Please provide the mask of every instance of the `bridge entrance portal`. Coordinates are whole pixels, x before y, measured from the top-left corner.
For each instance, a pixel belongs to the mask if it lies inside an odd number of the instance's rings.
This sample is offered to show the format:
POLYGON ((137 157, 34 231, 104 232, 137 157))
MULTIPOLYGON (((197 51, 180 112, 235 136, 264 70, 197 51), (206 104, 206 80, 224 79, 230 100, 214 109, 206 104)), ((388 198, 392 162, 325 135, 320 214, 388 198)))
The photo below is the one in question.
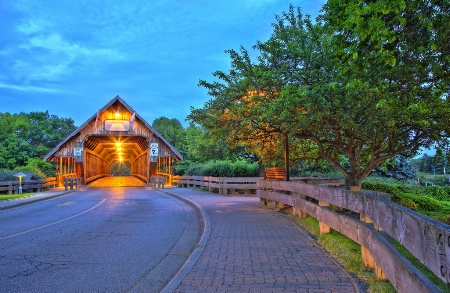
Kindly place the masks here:
POLYGON ((117 96, 95 114, 47 155, 44 159, 54 162, 59 184, 62 185, 65 177, 81 177, 84 184, 89 184, 97 179, 112 176, 129 175, 139 179, 145 183, 149 183, 151 176, 166 176, 166 182, 171 182, 175 162, 182 159, 181 154, 146 122, 129 106, 123 100, 117 96))

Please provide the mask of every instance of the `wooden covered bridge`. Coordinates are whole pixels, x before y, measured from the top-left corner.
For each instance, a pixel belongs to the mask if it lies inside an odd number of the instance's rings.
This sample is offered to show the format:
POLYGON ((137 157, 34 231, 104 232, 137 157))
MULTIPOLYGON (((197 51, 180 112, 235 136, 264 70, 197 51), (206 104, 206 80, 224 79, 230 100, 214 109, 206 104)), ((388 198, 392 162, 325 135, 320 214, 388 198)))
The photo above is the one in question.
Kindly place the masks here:
POLYGON ((173 174, 173 167, 175 162, 183 159, 182 155, 154 129, 120 97, 116 96, 82 125, 45 156, 45 160, 55 163, 58 182, 61 187, 65 178, 82 178, 83 184, 88 184, 97 179, 113 175, 112 166, 123 165, 128 167, 131 176, 137 177, 145 183, 149 183, 151 176, 165 176, 169 182, 173 174))

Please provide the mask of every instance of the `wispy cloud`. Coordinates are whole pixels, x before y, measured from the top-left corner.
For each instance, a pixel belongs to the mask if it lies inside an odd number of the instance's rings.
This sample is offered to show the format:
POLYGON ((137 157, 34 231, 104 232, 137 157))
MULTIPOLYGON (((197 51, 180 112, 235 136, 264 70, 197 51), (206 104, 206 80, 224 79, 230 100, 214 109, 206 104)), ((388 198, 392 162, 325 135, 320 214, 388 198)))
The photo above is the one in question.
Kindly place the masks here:
POLYGON ((19 85, 7 84, 0 82, 0 88, 8 89, 25 92, 29 92, 48 93, 61 93, 65 92, 60 89, 53 88, 47 87, 43 87, 24 85, 19 85))

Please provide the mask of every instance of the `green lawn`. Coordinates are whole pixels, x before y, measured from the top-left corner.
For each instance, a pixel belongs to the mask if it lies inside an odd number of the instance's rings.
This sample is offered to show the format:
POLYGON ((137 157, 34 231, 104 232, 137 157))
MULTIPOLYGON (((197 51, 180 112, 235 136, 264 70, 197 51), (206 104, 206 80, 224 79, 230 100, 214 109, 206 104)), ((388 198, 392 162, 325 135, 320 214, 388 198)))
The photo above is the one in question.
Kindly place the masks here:
POLYGON ((9 194, 5 195, 0 195, 0 200, 6 200, 20 198, 25 197, 29 197, 35 195, 31 193, 26 193, 24 194, 17 194, 7 195, 9 194))

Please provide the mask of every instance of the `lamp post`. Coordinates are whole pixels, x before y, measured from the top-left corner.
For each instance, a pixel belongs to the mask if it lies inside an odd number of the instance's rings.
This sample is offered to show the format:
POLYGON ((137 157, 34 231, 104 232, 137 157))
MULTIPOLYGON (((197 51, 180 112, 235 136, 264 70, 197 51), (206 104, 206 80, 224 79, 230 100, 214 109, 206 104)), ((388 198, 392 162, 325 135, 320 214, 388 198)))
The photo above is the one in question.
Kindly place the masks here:
POLYGON ((22 177, 26 176, 23 172, 19 172, 14 175, 15 176, 19 178, 19 186, 18 193, 21 194, 22 194, 22 185, 21 187, 22 181, 22 177))

